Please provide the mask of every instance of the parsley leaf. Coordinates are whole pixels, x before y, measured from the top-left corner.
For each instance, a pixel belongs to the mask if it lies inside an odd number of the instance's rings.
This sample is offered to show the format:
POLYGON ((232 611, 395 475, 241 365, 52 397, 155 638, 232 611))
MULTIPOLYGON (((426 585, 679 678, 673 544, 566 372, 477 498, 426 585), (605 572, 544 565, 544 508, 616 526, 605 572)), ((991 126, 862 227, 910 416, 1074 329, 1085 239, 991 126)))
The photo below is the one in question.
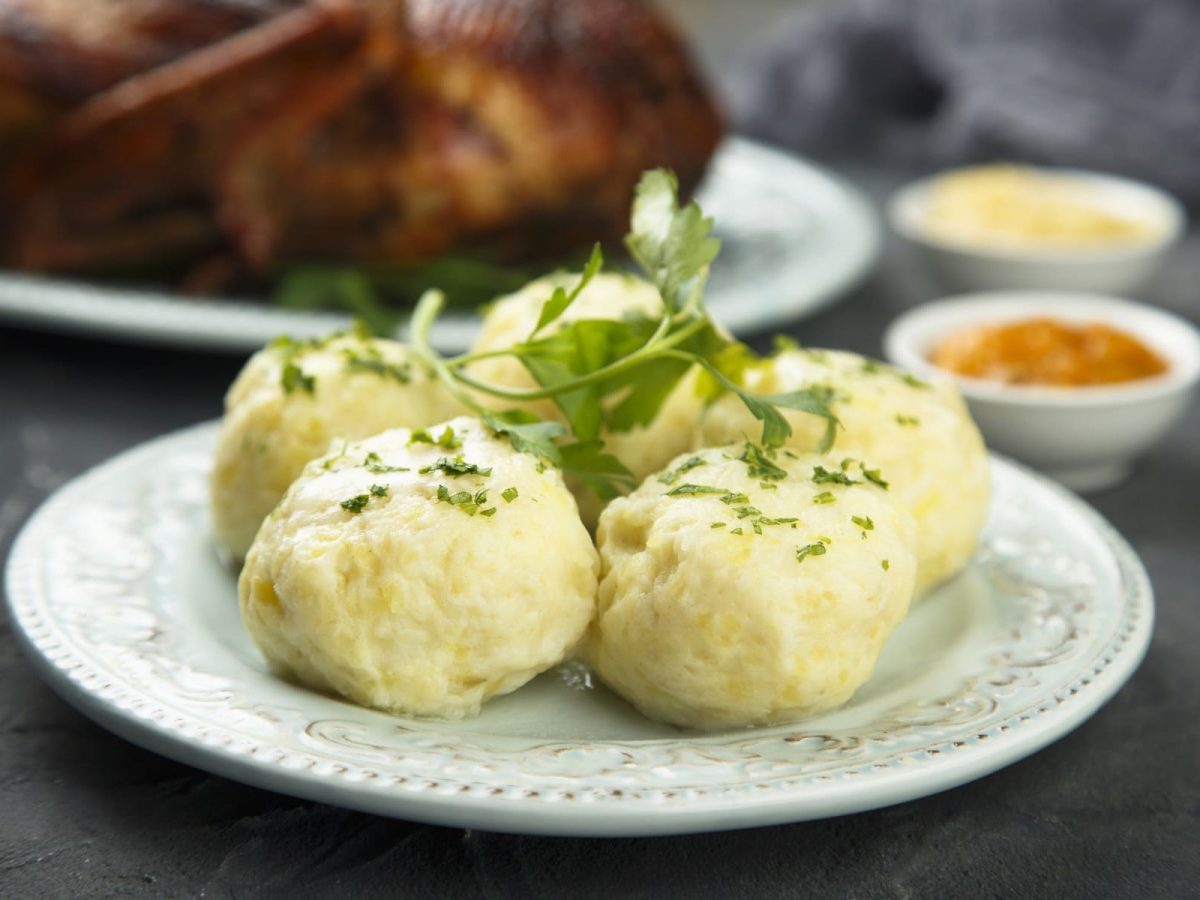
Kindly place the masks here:
POLYGON ((483 414, 483 421, 494 432, 508 437, 514 449, 544 459, 557 466, 561 465, 562 458, 560 450, 554 442, 554 438, 564 435, 567 431, 561 423, 545 421, 524 410, 511 410, 503 412, 483 414))
POLYGON ((638 480, 618 458, 603 451, 604 445, 601 440, 564 444, 558 448, 561 455, 561 467, 564 473, 573 475, 603 499, 611 499, 620 495, 622 487, 628 489, 636 486, 638 480))
POLYGON ((536 324, 530 335, 530 339, 545 327, 560 317, 579 296, 587 285, 601 269, 603 265, 603 257, 600 244, 596 243, 593 248, 591 255, 575 287, 568 293, 561 285, 555 288, 551 297, 543 306, 536 324))
POLYGON ((625 239, 626 249, 658 288, 668 311, 676 312, 698 301, 697 294, 702 288, 702 276, 719 252, 720 242, 711 236, 713 221, 705 216, 694 201, 681 209, 678 204, 678 180, 673 172, 661 168, 644 172, 635 190, 631 219, 631 232, 625 239))

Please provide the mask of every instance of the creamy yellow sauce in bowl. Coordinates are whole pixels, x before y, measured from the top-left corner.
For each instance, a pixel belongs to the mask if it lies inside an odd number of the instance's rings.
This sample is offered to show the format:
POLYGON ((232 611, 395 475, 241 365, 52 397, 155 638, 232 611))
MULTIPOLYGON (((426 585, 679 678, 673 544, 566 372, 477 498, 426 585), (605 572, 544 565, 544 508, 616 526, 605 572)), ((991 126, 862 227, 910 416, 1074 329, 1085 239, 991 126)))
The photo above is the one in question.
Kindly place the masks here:
POLYGON ((887 208, 892 228, 922 255, 945 286, 962 291, 1025 289, 1051 289, 1126 294, 1139 290, 1156 270, 1164 254, 1182 233, 1186 219, 1181 205, 1167 193, 1149 185, 1116 176, 1079 170, 1038 168, 1000 163, 948 171, 907 185, 894 195, 887 208))
POLYGON ((1021 249, 1086 249, 1136 244, 1161 235, 1164 223, 1146 215, 1123 208, 1088 179, 1016 165, 996 164, 952 171, 932 181, 925 211, 925 230, 931 236, 956 243, 1004 246, 1021 249))

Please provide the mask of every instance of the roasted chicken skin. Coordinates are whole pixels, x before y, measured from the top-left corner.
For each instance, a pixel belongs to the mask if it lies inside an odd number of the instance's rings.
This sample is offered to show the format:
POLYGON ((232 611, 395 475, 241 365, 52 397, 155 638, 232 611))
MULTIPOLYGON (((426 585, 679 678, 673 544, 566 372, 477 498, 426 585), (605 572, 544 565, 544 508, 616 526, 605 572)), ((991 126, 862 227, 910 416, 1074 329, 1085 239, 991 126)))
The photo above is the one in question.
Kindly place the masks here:
MULTIPOLYGON (((117 81, 61 114, 36 142, 3 167, 0 178, 9 221, 2 249, 8 264, 39 271, 91 271, 229 252, 260 274, 299 259, 411 264, 455 250, 478 250, 500 258, 537 257, 624 233, 632 188, 643 169, 661 164, 675 169, 685 190, 695 186, 720 136, 720 120, 678 36, 652 9, 634 0, 328 0, 301 3, 256 0, 252 24, 231 20, 228 35, 117 81)), ((236 0, 138 0, 159 7, 232 7, 236 0)))
POLYGON ((276 15, 297 0, 194 0, 184 3, 174 0, 0 0, 0 147, 19 141, 52 122, 56 115, 127 78, 173 60, 276 15))

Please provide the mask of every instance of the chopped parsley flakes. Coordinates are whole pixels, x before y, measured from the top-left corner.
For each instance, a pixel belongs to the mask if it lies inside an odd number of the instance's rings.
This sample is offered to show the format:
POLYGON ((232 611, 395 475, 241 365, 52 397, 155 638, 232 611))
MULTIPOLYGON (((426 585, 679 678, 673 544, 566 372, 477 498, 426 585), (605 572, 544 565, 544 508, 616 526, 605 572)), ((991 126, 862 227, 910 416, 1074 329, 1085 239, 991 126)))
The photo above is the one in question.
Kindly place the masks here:
POLYGON ((758 446, 750 442, 746 442, 743 452, 736 458, 746 463, 750 477, 765 481, 777 481, 787 478, 787 471, 776 464, 773 460, 774 455, 771 451, 758 446))
POLYGON ((823 491, 813 497, 812 502, 819 505, 827 504, 836 502, 836 497, 829 491, 823 491))
POLYGON ((705 460, 701 457, 697 456, 693 456, 688 459, 672 470, 662 473, 658 477, 658 481, 664 484, 672 485, 685 473, 693 469, 706 464, 705 460))
POLYGON ((795 554, 797 561, 801 563, 810 556, 818 556, 825 555, 827 551, 825 543, 818 539, 818 541, 796 548, 795 554))
POLYGON ((290 360, 283 366, 281 377, 281 385, 286 395, 300 389, 310 394, 315 393, 315 378, 302 370, 298 364, 290 360))
POLYGON ((902 426, 909 427, 914 427, 919 426, 920 423, 917 417, 905 415, 896 415, 895 418, 896 423, 902 426))
POLYGON ((386 465, 376 451, 372 451, 367 454, 362 464, 369 471, 376 474, 380 474, 394 472, 402 472, 409 471, 408 467, 386 465))
POLYGON ((496 513, 496 507, 483 508, 487 502, 487 489, 481 489, 473 494, 469 491, 450 492, 449 488, 443 484, 439 484, 437 489, 436 496, 437 501, 446 503, 458 509, 469 516, 473 516, 478 513, 488 518, 496 513))
POLYGON ((868 469, 864 463, 860 463, 860 469, 864 477, 869 481, 886 490, 889 486, 889 482, 883 479, 879 469, 868 469))
POLYGON ((371 373, 392 378, 402 384, 408 384, 411 380, 411 365, 407 363, 399 364, 387 361, 376 351, 368 355, 359 355, 347 350, 344 370, 349 373, 371 373))
POLYGON ((852 485, 858 483, 846 475, 844 471, 829 471, 822 466, 818 465, 813 470, 812 481, 817 484, 826 484, 828 483, 846 485, 852 485))
POLYGON ((501 494, 502 497, 506 503, 512 503, 519 495, 518 490, 514 485, 503 490, 501 494))
POLYGON ((689 483, 685 483, 677 486, 666 492, 666 496, 689 496, 705 494, 725 494, 729 493, 726 489, 703 485, 689 483))
POLYGON ((459 449, 462 445, 461 440, 457 438, 452 428, 448 425, 436 439, 427 429, 415 429, 411 434, 407 445, 422 443, 433 444, 448 449, 459 449))
POLYGON ((452 459, 445 457, 439 458, 435 463, 422 467, 418 471, 421 475, 436 471, 440 471, 452 477, 457 477, 469 475, 475 475, 483 477, 488 476, 492 473, 492 468, 482 468, 475 464, 466 462, 461 455, 452 459))
POLYGON ((381 498, 388 495, 389 489, 388 485, 372 484, 369 488, 369 493, 359 494, 341 502, 339 506, 353 514, 359 514, 366 508, 372 497, 381 498))

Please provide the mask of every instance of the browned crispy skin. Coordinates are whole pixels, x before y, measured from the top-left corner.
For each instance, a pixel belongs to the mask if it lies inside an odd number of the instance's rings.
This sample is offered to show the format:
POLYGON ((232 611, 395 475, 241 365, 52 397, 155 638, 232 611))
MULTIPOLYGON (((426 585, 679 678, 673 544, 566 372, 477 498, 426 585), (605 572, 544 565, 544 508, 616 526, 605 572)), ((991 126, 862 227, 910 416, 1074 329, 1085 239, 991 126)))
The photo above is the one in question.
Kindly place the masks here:
MULTIPOLYGON (((122 81, 73 110, 2 176, 5 207, 15 211, 4 243, 8 264, 43 271, 90 271, 155 259, 210 256, 228 245, 260 272, 299 258, 411 263, 467 247, 509 258, 542 256, 596 239, 616 239, 626 227, 630 194, 642 170, 659 164, 675 168, 686 191, 696 184, 719 137, 720 122, 677 36, 654 12, 633 0, 315 0, 174 61, 122 81)), ((185 7, 206 0, 137 0, 185 7)))
POLYGON ((686 191, 696 184, 720 135, 720 121, 679 39, 655 13, 635 0, 412 0, 407 25, 413 46, 396 67, 365 82, 356 102, 303 106, 298 102, 249 131, 229 158, 218 186, 219 216, 248 259, 263 269, 281 261, 317 257, 376 262, 417 262, 468 245, 508 258, 546 255, 595 239, 617 239, 626 228, 629 198, 642 170, 659 164, 675 168, 686 191))
POLYGON ((295 4, 296 0, 41 0, 0 0, 0 155, 5 153, 51 124, 64 111, 112 85, 265 20, 295 4))
POLYGON ((0 0, 0 81, 24 85, 44 97, 68 103, 80 102, 124 79, 163 64, 269 18, 296 4, 294 0, 65 0, 0 0))
POLYGON ((293 93, 304 95, 355 55, 362 42, 361 9, 354 5, 313 5, 300 8, 171 63, 131 78, 99 94, 61 119, 49 133, 7 169, 2 187, 7 204, 16 212, 8 226, 6 255, 11 265, 35 271, 79 271, 118 268, 210 250, 221 238, 211 214, 210 185, 231 137, 246 129, 257 116, 293 93), (187 210, 194 227, 179 227, 187 210))

